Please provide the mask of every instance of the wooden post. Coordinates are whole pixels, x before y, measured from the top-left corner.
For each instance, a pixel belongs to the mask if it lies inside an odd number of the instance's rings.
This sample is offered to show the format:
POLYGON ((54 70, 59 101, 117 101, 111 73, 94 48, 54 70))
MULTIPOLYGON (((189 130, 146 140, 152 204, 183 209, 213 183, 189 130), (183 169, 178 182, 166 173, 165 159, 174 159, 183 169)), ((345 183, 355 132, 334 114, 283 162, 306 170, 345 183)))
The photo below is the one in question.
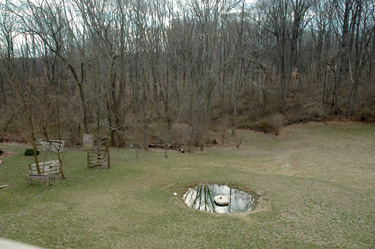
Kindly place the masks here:
POLYGON ((110 154, 108 151, 107 154, 108 160, 107 158, 108 162, 107 160, 108 165, 108 169, 110 169, 110 154))
POLYGON ((83 149, 86 150, 90 150, 94 149, 94 136, 91 134, 83 134, 83 149))
POLYGON ((9 186, 7 185, 2 185, 1 187, 0 185, 0 189, 7 187, 9 186))
POLYGON ((90 169, 90 158, 89 151, 87 151, 87 164, 90 169))

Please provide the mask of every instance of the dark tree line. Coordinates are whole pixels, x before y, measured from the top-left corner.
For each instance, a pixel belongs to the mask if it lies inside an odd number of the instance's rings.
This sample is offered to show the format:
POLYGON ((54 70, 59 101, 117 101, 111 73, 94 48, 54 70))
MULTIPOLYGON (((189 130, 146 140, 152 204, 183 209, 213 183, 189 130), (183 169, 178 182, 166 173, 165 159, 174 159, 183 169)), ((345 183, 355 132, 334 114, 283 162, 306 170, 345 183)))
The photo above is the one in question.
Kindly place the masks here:
POLYGON ((188 143, 200 146, 205 142, 208 131, 219 122, 234 133, 236 127, 246 127, 246 122, 253 122, 276 112, 286 116, 288 111, 295 110, 298 116, 312 113, 317 117, 340 115, 357 118, 365 108, 373 110, 375 91, 374 85, 375 27, 375 0, 259 0, 251 4, 243 0, 198 0, 186 1, 164 0, 147 1, 139 0, 60 0, 12 1, 2 0, 0 7, 0 48, 1 55, 0 76, 0 106, 4 125, 9 124, 18 115, 5 115, 14 112, 23 118, 27 118, 43 130, 54 129, 57 115, 61 116, 58 123, 70 134, 72 140, 77 140, 81 133, 95 132, 99 140, 104 133, 109 133, 114 146, 124 146, 126 139, 136 139, 128 134, 131 127, 136 127, 143 134, 140 140, 145 144, 150 138, 150 126, 161 124, 167 135, 175 124, 186 124, 188 143), (59 106, 58 112, 51 110, 50 106, 59 106))

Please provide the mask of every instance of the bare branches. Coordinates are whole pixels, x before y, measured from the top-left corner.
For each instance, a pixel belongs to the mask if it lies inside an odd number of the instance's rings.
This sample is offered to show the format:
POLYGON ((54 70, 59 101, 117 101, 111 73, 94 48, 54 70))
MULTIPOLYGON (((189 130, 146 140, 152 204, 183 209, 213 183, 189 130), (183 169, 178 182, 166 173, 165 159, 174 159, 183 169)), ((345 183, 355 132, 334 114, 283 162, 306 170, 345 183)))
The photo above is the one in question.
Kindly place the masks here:
MULTIPOLYGON (((320 102, 322 112, 339 113, 346 109, 348 115, 355 114, 361 103, 361 89, 373 83, 375 31, 374 1, 339 0, 260 0, 250 6, 243 0, 172 1, 120 0, 95 1, 91 0, 54 1, 42 0, 22 0, 1 5, 0 40, 2 63, 2 74, 16 72, 23 67, 34 80, 46 80, 59 89, 58 94, 72 99, 71 105, 61 107, 79 127, 83 124, 85 132, 108 133, 111 137, 112 145, 124 145, 127 123, 142 127, 145 147, 152 124, 166 122, 170 130, 174 123, 188 123, 191 144, 200 145, 214 122, 219 119, 231 120, 230 125, 234 132, 238 122, 237 117, 259 109, 264 116, 271 105, 278 105, 277 111, 283 112, 295 102, 293 95, 317 95, 309 102, 320 102)), ((0 91, 3 104, 10 94, 6 80, 0 80, 0 91)))

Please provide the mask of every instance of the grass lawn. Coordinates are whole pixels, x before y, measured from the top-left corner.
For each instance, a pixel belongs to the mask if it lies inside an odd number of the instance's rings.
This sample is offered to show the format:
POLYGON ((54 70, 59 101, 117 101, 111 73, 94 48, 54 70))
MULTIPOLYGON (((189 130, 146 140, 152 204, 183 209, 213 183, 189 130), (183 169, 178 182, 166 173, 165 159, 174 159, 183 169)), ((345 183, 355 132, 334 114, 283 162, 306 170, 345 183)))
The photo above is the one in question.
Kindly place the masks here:
POLYGON ((323 124, 311 123, 287 128, 280 137, 240 130, 237 134, 245 139, 239 150, 232 144, 213 147, 204 152, 183 154, 169 151, 169 158, 164 158, 164 151, 140 152, 137 160, 135 151, 122 149, 111 149, 111 169, 89 169, 86 165, 86 153, 71 148, 66 155, 64 163, 64 173, 70 179, 63 181, 53 181, 48 189, 38 182, 27 187, 25 179, 28 163, 32 163, 33 158, 22 156, 26 147, 0 143, 2 150, 19 153, 4 159, 0 167, 0 185, 10 185, 0 190, 0 237, 19 241, 47 248, 375 248, 375 125, 351 123, 337 123, 323 124), (233 214, 215 214, 198 211, 186 207, 180 198, 187 188, 200 182, 229 184, 243 190, 254 192, 259 195, 256 208, 252 212, 233 214))

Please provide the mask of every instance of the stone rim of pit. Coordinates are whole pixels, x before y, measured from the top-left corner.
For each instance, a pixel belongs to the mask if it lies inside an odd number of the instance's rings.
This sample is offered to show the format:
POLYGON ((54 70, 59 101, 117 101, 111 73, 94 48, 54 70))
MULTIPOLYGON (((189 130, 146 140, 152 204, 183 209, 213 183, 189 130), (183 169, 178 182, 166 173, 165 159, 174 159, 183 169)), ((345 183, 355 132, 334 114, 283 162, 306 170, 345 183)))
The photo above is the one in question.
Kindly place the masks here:
POLYGON ((215 204, 218 206, 228 206, 229 204, 229 198, 227 196, 223 195, 219 195, 215 197, 214 200, 215 204))

